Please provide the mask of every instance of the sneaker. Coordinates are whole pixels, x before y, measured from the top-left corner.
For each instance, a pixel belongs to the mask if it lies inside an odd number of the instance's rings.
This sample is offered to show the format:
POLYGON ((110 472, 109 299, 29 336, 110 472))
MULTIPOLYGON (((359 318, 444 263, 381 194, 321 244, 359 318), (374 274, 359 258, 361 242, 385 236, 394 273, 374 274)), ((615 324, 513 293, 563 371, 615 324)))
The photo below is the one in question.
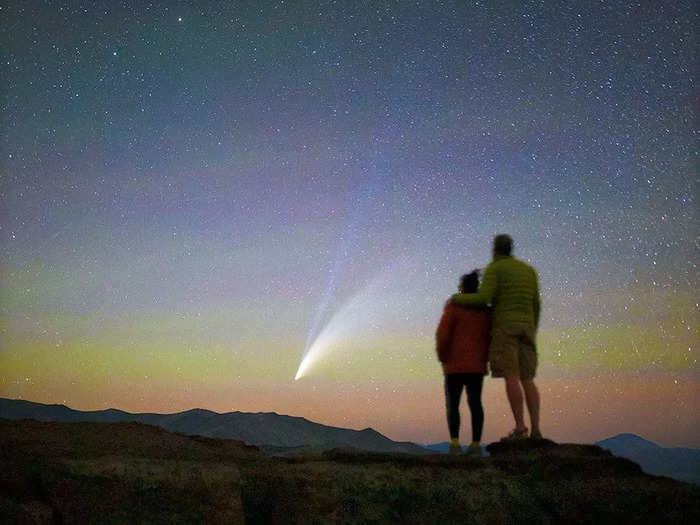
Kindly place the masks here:
POLYGON ((452 455, 457 455, 461 453, 462 451, 461 446, 459 445, 454 445, 450 444, 449 449, 449 454, 452 455))
POLYGON ((538 430, 533 430, 530 435, 531 440, 532 439, 539 440, 543 439, 543 437, 540 431, 538 430))
POLYGON ((465 452, 465 455, 473 457, 483 457, 483 452, 482 448, 480 444, 470 444, 465 452))
POLYGON ((525 428, 521 430, 514 429, 506 436, 500 439, 502 441, 513 441, 528 438, 528 430, 529 429, 525 428))

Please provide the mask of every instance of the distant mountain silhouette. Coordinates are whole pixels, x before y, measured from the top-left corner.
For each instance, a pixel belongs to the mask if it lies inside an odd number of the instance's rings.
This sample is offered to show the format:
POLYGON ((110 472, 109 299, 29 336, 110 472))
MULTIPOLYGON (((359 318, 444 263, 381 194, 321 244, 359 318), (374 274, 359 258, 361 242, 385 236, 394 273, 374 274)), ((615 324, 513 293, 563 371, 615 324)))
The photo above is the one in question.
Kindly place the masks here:
POLYGON ((618 435, 598 442, 595 444, 617 456, 626 458, 636 462, 649 474, 666 476, 679 480, 700 484, 700 450, 689 448, 665 448, 634 434, 627 433, 618 435))
POLYGON ((395 442, 370 428, 355 430, 329 426, 312 422, 304 418, 270 413, 247 413, 241 412, 221 413, 200 409, 171 414, 142 413, 134 414, 114 409, 95 411, 77 411, 63 405, 49 405, 22 400, 0 399, 0 418, 15 420, 22 419, 34 419, 40 421, 71 422, 137 422, 158 426, 172 432, 218 438, 235 439, 277 454, 301 452, 308 450, 321 451, 338 447, 353 447, 357 449, 379 452, 400 452, 416 454, 428 453, 423 447, 409 442, 395 442))

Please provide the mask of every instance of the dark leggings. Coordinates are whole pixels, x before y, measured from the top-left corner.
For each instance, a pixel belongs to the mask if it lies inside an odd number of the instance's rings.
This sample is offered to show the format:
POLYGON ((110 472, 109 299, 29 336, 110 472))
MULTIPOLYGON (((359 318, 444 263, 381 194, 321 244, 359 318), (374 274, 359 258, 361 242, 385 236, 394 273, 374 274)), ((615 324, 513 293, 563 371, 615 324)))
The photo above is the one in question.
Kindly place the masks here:
POLYGON ((472 441, 476 442, 480 442, 484 423, 484 415, 481 397, 484 375, 479 373, 459 373, 445 375, 445 391, 447 418, 450 438, 459 438, 460 421, 459 406, 462 390, 466 386, 468 404, 470 409, 472 428, 472 441))

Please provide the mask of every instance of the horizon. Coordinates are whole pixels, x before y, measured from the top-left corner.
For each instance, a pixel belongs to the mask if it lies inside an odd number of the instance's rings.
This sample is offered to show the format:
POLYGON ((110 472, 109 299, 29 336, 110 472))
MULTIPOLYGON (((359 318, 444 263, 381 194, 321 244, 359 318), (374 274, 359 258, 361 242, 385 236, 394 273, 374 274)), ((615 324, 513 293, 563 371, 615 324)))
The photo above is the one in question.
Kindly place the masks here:
MULTIPOLYGON (((178 412, 190 405, 220 411, 276 411, 343 428, 371 427, 396 441, 439 442, 447 438, 442 371, 435 355, 434 334, 446 300, 456 291, 460 275, 489 264, 494 234, 511 234, 515 255, 537 269, 542 298, 538 345, 542 432, 555 441, 574 442, 630 431, 663 445, 700 447, 700 378, 697 359, 700 281, 697 266, 698 196, 694 73, 698 28, 695 4, 688 1, 634 5, 619 0, 584 5, 568 0, 556 4, 382 3, 371 9, 352 3, 313 0, 295 4, 269 1, 205 5, 190 1, 131 5, 100 2, 81 8, 37 3, 3 6, 3 63, 6 81, 0 142, 0 320, 0 394, 94 410, 116 405, 127 411, 178 412)), ((487 377, 484 384, 485 440, 496 440, 514 428, 502 382, 487 377)), ((468 409, 462 401, 462 437, 469 434, 468 409)))
MULTIPOLYGON (((372 427, 357 428, 347 427, 339 427, 331 425, 327 425, 323 422, 310 420, 304 417, 289 414, 274 412, 248 412, 238 411, 218 412, 200 407, 195 407, 180 411, 163 413, 150 411, 146 412, 130 412, 114 407, 97 410, 80 410, 62 403, 41 403, 34 401, 19 398, 15 399, 5 398, 0 398, 10 401, 25 401, 29 403, 42 405, 50 407, 61 407, 80 412, 103 412, 111 410, 133 415, 173 415, 200 410, 206 412, 210 412, 216 415, 236 414, 234 413, 255 415, 261 414, 302 419, 311 423, 323 426, 327 426, 360 432, 366 430, 372 430, 386 436, 378 430, 372 427)), ((656 445, 662 446, 655 442, 637 434, 628 432, 623 432, 598 439, 590 443, 586 442, 581 442, 584 444, 595 444, 602 441, 609 440, 625 436, 631 436, 656 445)), ((411 442, 418 445, 425 446, 443 444, 449 444, 449 440, 438 442, 411 442)), ((665 448, 699 448, 697 447, 662 447, 665 448)), ((490 442, 485 441, 483 447, 490 442)), ((399 442, 396 439, 391 441, 399 442)), ((218 438, 221 439, 229 439, 227 438, 218 438)))
MULTIPOLYGON (((79 412, 103 412, 112 410, 133 415, 173 415, 200 410, 217 415, 236 414, 234 413, 255 415, 260 414, 294 418, 295 419, 302 419, 314 424, 355 431, 373 430, 390 439, 391 438, 378 429, 371 427, 356 428, 350 427, 341 427, 334 425, 329 425, 321 421, 311 420, 305 417, 286 413, 281 413, 274 411, 243 411, 235 410, 220 412, 200 407, 195 407, 173 412, 156 412, 152 411, 138 412, 133 412, 115 407, 110 407, 102 409, 90 410, 79 409, 62 403, 43 403, 26 399, 18 398, 13 399, 7 398, 0 398, 10 401, 24 401, 29 403, 52 407, 60 407, 79 412)), ((662 445, 644 436, 631 432, 620 432, 616 434, 598 438, 592 441, 579 441, 575 443, 590 444, 595 444, 602 441, 618 438, 622 436, 631 436, 664 448, 685 448, 700 449, 700 447, 676 445, 662 445)), ((401 440, 391 439, 396 442, 411 442, 423 446, 435 445, 449 443, 449 440, 433 442, 422 442, 407 440, 401 440)), ((484 444, 500 441, 497 438, 492 441, 485 440, 484 444)))

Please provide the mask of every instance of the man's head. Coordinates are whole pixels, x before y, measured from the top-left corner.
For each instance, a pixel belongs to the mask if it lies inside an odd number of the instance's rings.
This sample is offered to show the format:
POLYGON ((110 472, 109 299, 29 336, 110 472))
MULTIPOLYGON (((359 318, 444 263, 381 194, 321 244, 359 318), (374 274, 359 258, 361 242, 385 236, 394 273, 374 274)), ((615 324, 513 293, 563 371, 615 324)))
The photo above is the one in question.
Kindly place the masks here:
POLYGON ((505 234, 500 234, 494 237, 493 248, 493 255, 503 255, 507 256, 511 255, 512 247, 513 243, 512 239, 509 235, 505 234))

